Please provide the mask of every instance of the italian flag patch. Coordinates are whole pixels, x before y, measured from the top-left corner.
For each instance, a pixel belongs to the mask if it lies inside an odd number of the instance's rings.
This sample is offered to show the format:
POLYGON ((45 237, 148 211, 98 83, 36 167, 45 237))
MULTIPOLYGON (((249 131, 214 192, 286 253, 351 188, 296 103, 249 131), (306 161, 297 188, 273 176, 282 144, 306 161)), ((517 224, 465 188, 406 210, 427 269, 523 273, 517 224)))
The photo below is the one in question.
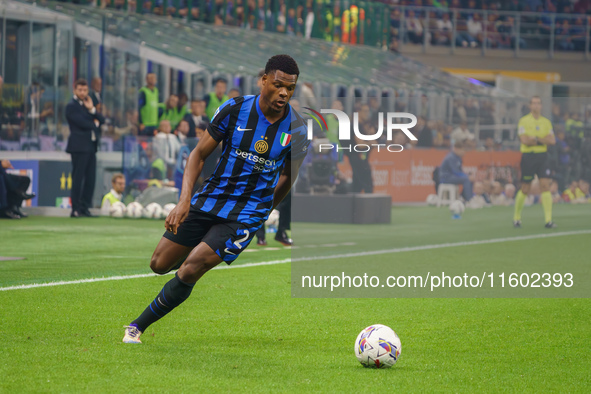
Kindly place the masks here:
POLYGON ((291 135, 284 132, 283 132, 280 139, 280 143, 282 146, 286 146, 290 143, 291 139, 291 135))

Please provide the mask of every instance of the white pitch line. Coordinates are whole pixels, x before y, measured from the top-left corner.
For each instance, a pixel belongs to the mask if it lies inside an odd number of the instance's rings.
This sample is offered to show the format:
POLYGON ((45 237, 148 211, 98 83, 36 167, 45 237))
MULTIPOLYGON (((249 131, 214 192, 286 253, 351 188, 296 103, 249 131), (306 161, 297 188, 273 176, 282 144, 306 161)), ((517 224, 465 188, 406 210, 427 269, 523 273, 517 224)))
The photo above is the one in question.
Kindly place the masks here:
MULTIPOLYGON (((292 262, 346 258, 385 254, 389 254, 436 249, 498 243, 528 240, 572 235, 591 234, 591 230, 581 230, 577 231, 573 231, 531 235, 523 236, 492 239, 488 240, 470 241, 418 246, 352 253, 323 256, 305 257, 278 260, 229 266, 224 264, 217 267, 214 269, 230 269, 281 264, 292 262)), ((141 274, 84 279, 68 281, 62 281, 34 284, 19 285, 6 287, 0 287, 0 291, 5 291, 76 284, 131 279, 138 278, 155 277, 160 275, 149 273, 151 274, 141 274)))

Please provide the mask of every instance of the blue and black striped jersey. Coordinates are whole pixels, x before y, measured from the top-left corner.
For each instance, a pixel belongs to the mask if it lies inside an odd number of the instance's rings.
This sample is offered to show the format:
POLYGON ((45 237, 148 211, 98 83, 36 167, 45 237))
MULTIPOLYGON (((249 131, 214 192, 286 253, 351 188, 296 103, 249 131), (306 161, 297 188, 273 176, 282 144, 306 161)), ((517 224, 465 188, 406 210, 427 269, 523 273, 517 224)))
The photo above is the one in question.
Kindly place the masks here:
POLYGON ((284 115, 281 119, 272 124, 266 119, 259 106, 259 95, 239 97, 228 100, 218 108, 207 129, 210 135, 218 142, 223 142, 222 155, 214 172, 202 185, 193 197, 191 202, 194 208, 227 219, 247 224, 261 224, 268 216, 272 207, 274 190, 286 160, 300 160, 306 155, 309 142, 305 123, 301 116, 288 105, 284 115))

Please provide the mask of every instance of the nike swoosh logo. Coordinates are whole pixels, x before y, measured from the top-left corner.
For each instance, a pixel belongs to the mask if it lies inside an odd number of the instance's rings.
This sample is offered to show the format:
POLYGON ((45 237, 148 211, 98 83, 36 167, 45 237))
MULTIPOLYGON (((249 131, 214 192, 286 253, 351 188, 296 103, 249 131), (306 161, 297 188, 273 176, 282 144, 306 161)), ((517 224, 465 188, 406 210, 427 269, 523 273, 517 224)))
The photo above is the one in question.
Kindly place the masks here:
POLYGON ((241 126, 238 126, 237 129, 239 131, 249 131, 253 129, 243 129, 239 127, 241 126))
POLYGON ((162 304, 161 305, 166 306, 168 305, 164 304, 164 301, 163 303, 160 297, 158 297, 158 301, 162 304))
POLYGON ((234 254, 236 253, 230 252, 228 248, 225 248, 224 252, 228 254, 236 255, 234 254))

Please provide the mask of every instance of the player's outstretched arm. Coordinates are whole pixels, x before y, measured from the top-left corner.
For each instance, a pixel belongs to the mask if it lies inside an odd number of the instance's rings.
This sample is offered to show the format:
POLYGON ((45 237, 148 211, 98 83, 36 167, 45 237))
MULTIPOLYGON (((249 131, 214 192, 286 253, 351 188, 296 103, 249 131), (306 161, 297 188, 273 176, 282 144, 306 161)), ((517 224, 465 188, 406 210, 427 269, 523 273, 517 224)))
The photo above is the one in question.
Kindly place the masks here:
POLYGON ((286 160, 281 174, 279 178, 278 182, 275 188, 273 202, 273 210, 282 201, 289 192, 295 181, 299 172, 300 167, 303 161, 303 158, 295 161, 286 160), (295 176, 291 177, 293 173, 295 176))
POLYGON ((204 163, 207 158, 220 143, 213 139, 209 133, 205 133, 195 148, 191 153, 186 164, 183 178, 181 196, 177 205, 166 218, 165 225, 166 230, 176 234, 178 227, 186 218, 188 214, 194 185, 202 170, 204 163))

